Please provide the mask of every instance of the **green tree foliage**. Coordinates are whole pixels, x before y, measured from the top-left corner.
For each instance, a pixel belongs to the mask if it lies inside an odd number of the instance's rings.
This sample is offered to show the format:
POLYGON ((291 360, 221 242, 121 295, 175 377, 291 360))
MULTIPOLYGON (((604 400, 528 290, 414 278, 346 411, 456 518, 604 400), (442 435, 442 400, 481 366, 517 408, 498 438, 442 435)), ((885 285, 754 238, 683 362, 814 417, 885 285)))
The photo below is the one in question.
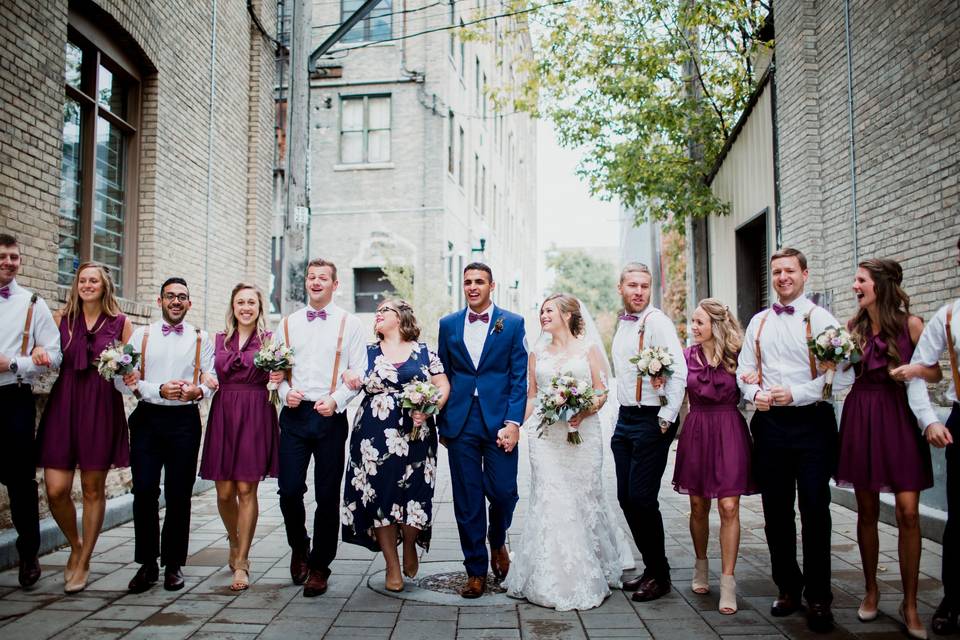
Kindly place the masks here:
POLYGON ((577 297, 586 307, 593 317, 607 349, 609 351, 616 322, 616 313, 622 304, 616 289, 617 281, 614 263, 589 255, 586 251, 579 249, 554 249, 547 251, 546 266, 553 271, 554 276, 551 293, 565 293, 577 297))
POLYGON ((637 212, 637 223, 652 218, 682 229, 686 217, 726 213, 725 205, 715 198, 704 181, 758 81, 752 61, 760 46, 757 36, 771 7, 761 0, 578 0, 556 5, 543 0, 515 0, 512 6, 542 6, 537 12, 528 14, 537 50, 536 72, 526 86, 503 91, 497 98, 510 100, 514 108, 530 109, 533 95, 540 98, 535 110, 553 120, 562 145, 585 150, 579 170, 594 194, 618 200, 637 212))

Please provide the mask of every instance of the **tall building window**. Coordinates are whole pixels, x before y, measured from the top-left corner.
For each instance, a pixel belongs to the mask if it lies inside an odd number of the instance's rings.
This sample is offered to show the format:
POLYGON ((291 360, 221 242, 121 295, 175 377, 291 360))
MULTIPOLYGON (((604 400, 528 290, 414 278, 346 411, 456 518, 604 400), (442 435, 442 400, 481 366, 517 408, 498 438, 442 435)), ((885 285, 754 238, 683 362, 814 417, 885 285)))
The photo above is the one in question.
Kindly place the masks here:
POLYGON ((456 13, 455 4, 456 0, 448 0, 449 25, 451 28, 449 32, 449 55, 451 59, 455 61, 457 36, 456 31, 452 28, 456 23, 456 13))
POLYGON ((448 110, 448 133, 447 156, 448 171, 452 176, 455 171, 455 158, 454 149, 456 138, 454 114, 452 110, 448 110))
POLYGON ((478 56, 475 59, 475 105, 476 111, 479 111, 482 93, 481 78, 481 64, 478 56))
POLYGON ((376 163, 389 162, 391 157, 391 96, 342 96, 341 104, 340 162, 344 164, 376 163))
POLYGON ((475 209, 479 209, 479 204, 480 198, 479 194, 480 184, 480 163, 478 154, 474 154, 473 173, 473 205, 475 209))
POLYGON ((458 127, 458 142, 459 146, 458 153, 458 184, 463 188, 465 181, 465 170, 464 166, 465 162, 465 133, 463 127, 458 127))
MULTIPOLYGON (((487 110, 488 100, 485 94, 481 99, 482 110, 481 113, 482 119, 482 123, 485 128, 487 127, 487 118, 488 108, 487 110)), ((485 93, 487 85, 487 76, 483 72, 482 77, 481 91, 485 93)))
POLYGON ((379 305, 385 298, 397 294, 381 268, 373 268, 357 268, 353 269, 354 279, 354 297, 355 311, 359 313, 373 313, 379 305))
POLYGON ((486 217, 486 170, 485 166, 481 166, 480 171, 480 203, 479 205, 481 216, 486 217))
MULTIPOLYGON (((465 42, 462 35, 458 35, 459 45, 459 75, 462 80, 465 76, 465 42)), ((460 19, 459 23, 461 34, 465 25, 462 19, 460 19)))
POLYGON ((136 63, 124 54, 122 46, 90 23, 84 22, 82 33, 72 23, 68 28, 68 39, 65 46, 65 99, 63 109, 63 146, 59 219, 58 262, 58 283, 69 285, 77 266, 81 261, 94 260, 107 265, 120 295, 131 292, 136 280, 135 276, 138 145, 140 101, 140 72, 136 63))
MULTIPOLYGON (((388 39, 392 37, 392 0, 380 0, 370 13, 353 27, 343 38, 345 42, 368 41, 379 41, 388 39)), ((341 0, 341 22, 345 21, 352 14, 363 4, 363 0, 341 0)))

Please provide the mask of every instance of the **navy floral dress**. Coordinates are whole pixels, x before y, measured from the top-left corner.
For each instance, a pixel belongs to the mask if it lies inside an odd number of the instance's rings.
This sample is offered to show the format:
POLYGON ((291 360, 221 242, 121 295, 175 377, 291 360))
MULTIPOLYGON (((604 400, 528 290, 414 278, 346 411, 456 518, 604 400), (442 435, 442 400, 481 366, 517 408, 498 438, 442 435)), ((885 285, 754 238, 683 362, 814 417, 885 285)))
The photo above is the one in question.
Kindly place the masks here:
MULTIPOLYGON (((380 547, 375 537, 374 528, 393 524, 414 526, 420 530, 416 543, 425 549, 429 548, 433 496, 436 478, 438 438, 433 418, 420 429, 417 440, 411 440, 412 420, 410 412, 402 409, 401 395, 404 385, 416 379, 428 381, 432 376, 445 372, 439 358, 421 343, 403 363, 389 363, 378 344, 368 345, 368 364, 363 383, 364 396, 352 427, 341 514, 343 541, 380 552, 380 547)), ((398 542, 403 530, 398 526, 398 542)))

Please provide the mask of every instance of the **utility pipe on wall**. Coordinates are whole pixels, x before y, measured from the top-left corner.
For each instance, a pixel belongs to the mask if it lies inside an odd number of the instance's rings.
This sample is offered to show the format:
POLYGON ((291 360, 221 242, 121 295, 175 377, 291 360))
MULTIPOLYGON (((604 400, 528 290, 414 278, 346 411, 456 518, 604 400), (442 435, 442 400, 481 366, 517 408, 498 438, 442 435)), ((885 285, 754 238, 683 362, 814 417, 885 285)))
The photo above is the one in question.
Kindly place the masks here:
POLYGON ((850 0, 844 0, 845 39, 848 91, 848 101, 847 108, 849 136, 849 151, 851 191, 852 239, 852 246, 853 266, 855 271, 859 262, 858 233, 857 188, 854 118, 853 76, 850 13, 850 0))

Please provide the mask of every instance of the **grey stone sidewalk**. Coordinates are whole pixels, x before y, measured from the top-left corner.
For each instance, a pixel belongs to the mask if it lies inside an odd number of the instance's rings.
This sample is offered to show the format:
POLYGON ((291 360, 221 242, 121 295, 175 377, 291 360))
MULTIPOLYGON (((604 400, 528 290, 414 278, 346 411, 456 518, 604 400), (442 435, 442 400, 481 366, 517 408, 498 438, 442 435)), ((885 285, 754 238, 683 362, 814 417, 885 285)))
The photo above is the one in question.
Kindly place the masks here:
MULTIPOLYGON (((64 596, 62 570, 68 554, 61 550, 41 558, 44 573, 37 587, 25 592, 17 587, 16 569, 0 573, 0 635, 4 640, 58 638, 252 638, 471 639, 700 638, 756 638, 858 637, 876 639, 905 637, 896 619, 900 589, 895 528, 880 524, 882 611, 886 614, 871 624, 858 623, 855 614, 862 588, 853 511, 834 505, 833 574, 837 631, 827 637, 809 633, 800 614, 778 620, 769 617, 769 604, 777 592, 768 574, 769 559, 762 531, 762 515, 758 496, 744 499, 742 509, 743 534, 737 571, 740 611, 732 617, 717 613, 719 564, 718 519, 713 513, 710 551, 713 591, 701 597, 689 591, 694 556, 687 529, 688 501, 671 489, 672 464, 665 475, 661 498, 675 590, 655 603, 636 604, 618 590, 595 610, 559 613, 497 595, 469 601, 412 587, 398 599, 376 592, 382 582, 383 557, 354 546, 342 545, 332 571, 328 594, 308 600, 289 582, 289 558, 274 481, 263 482, 260 489, 261 516, 251 556, 253 585, 239 596, 228 589, 232 577, 226 566, 228 548, 212 490, 195 498, 186 589, 169 594, 159 586, 142 595, 128 595, 124 588, 134 573, 132 522, 102 533, 94 559, 90 587, 80 595, 64 596)), ((435 572, 457 570, 461 557, 454 520, 446 458, 441 454, 432 549, 423 559, 418 580, 435 572)), ((920 582, 921 616, 927 622, 940 597, 941 545, 925 540, 920 582)), ((526 450, 521 451, 520 500, 510 538, 516 541, 522 528, 528 490, 526 450)), ((614 504, 612 462, 604 467, 610 501, 614 504)))

